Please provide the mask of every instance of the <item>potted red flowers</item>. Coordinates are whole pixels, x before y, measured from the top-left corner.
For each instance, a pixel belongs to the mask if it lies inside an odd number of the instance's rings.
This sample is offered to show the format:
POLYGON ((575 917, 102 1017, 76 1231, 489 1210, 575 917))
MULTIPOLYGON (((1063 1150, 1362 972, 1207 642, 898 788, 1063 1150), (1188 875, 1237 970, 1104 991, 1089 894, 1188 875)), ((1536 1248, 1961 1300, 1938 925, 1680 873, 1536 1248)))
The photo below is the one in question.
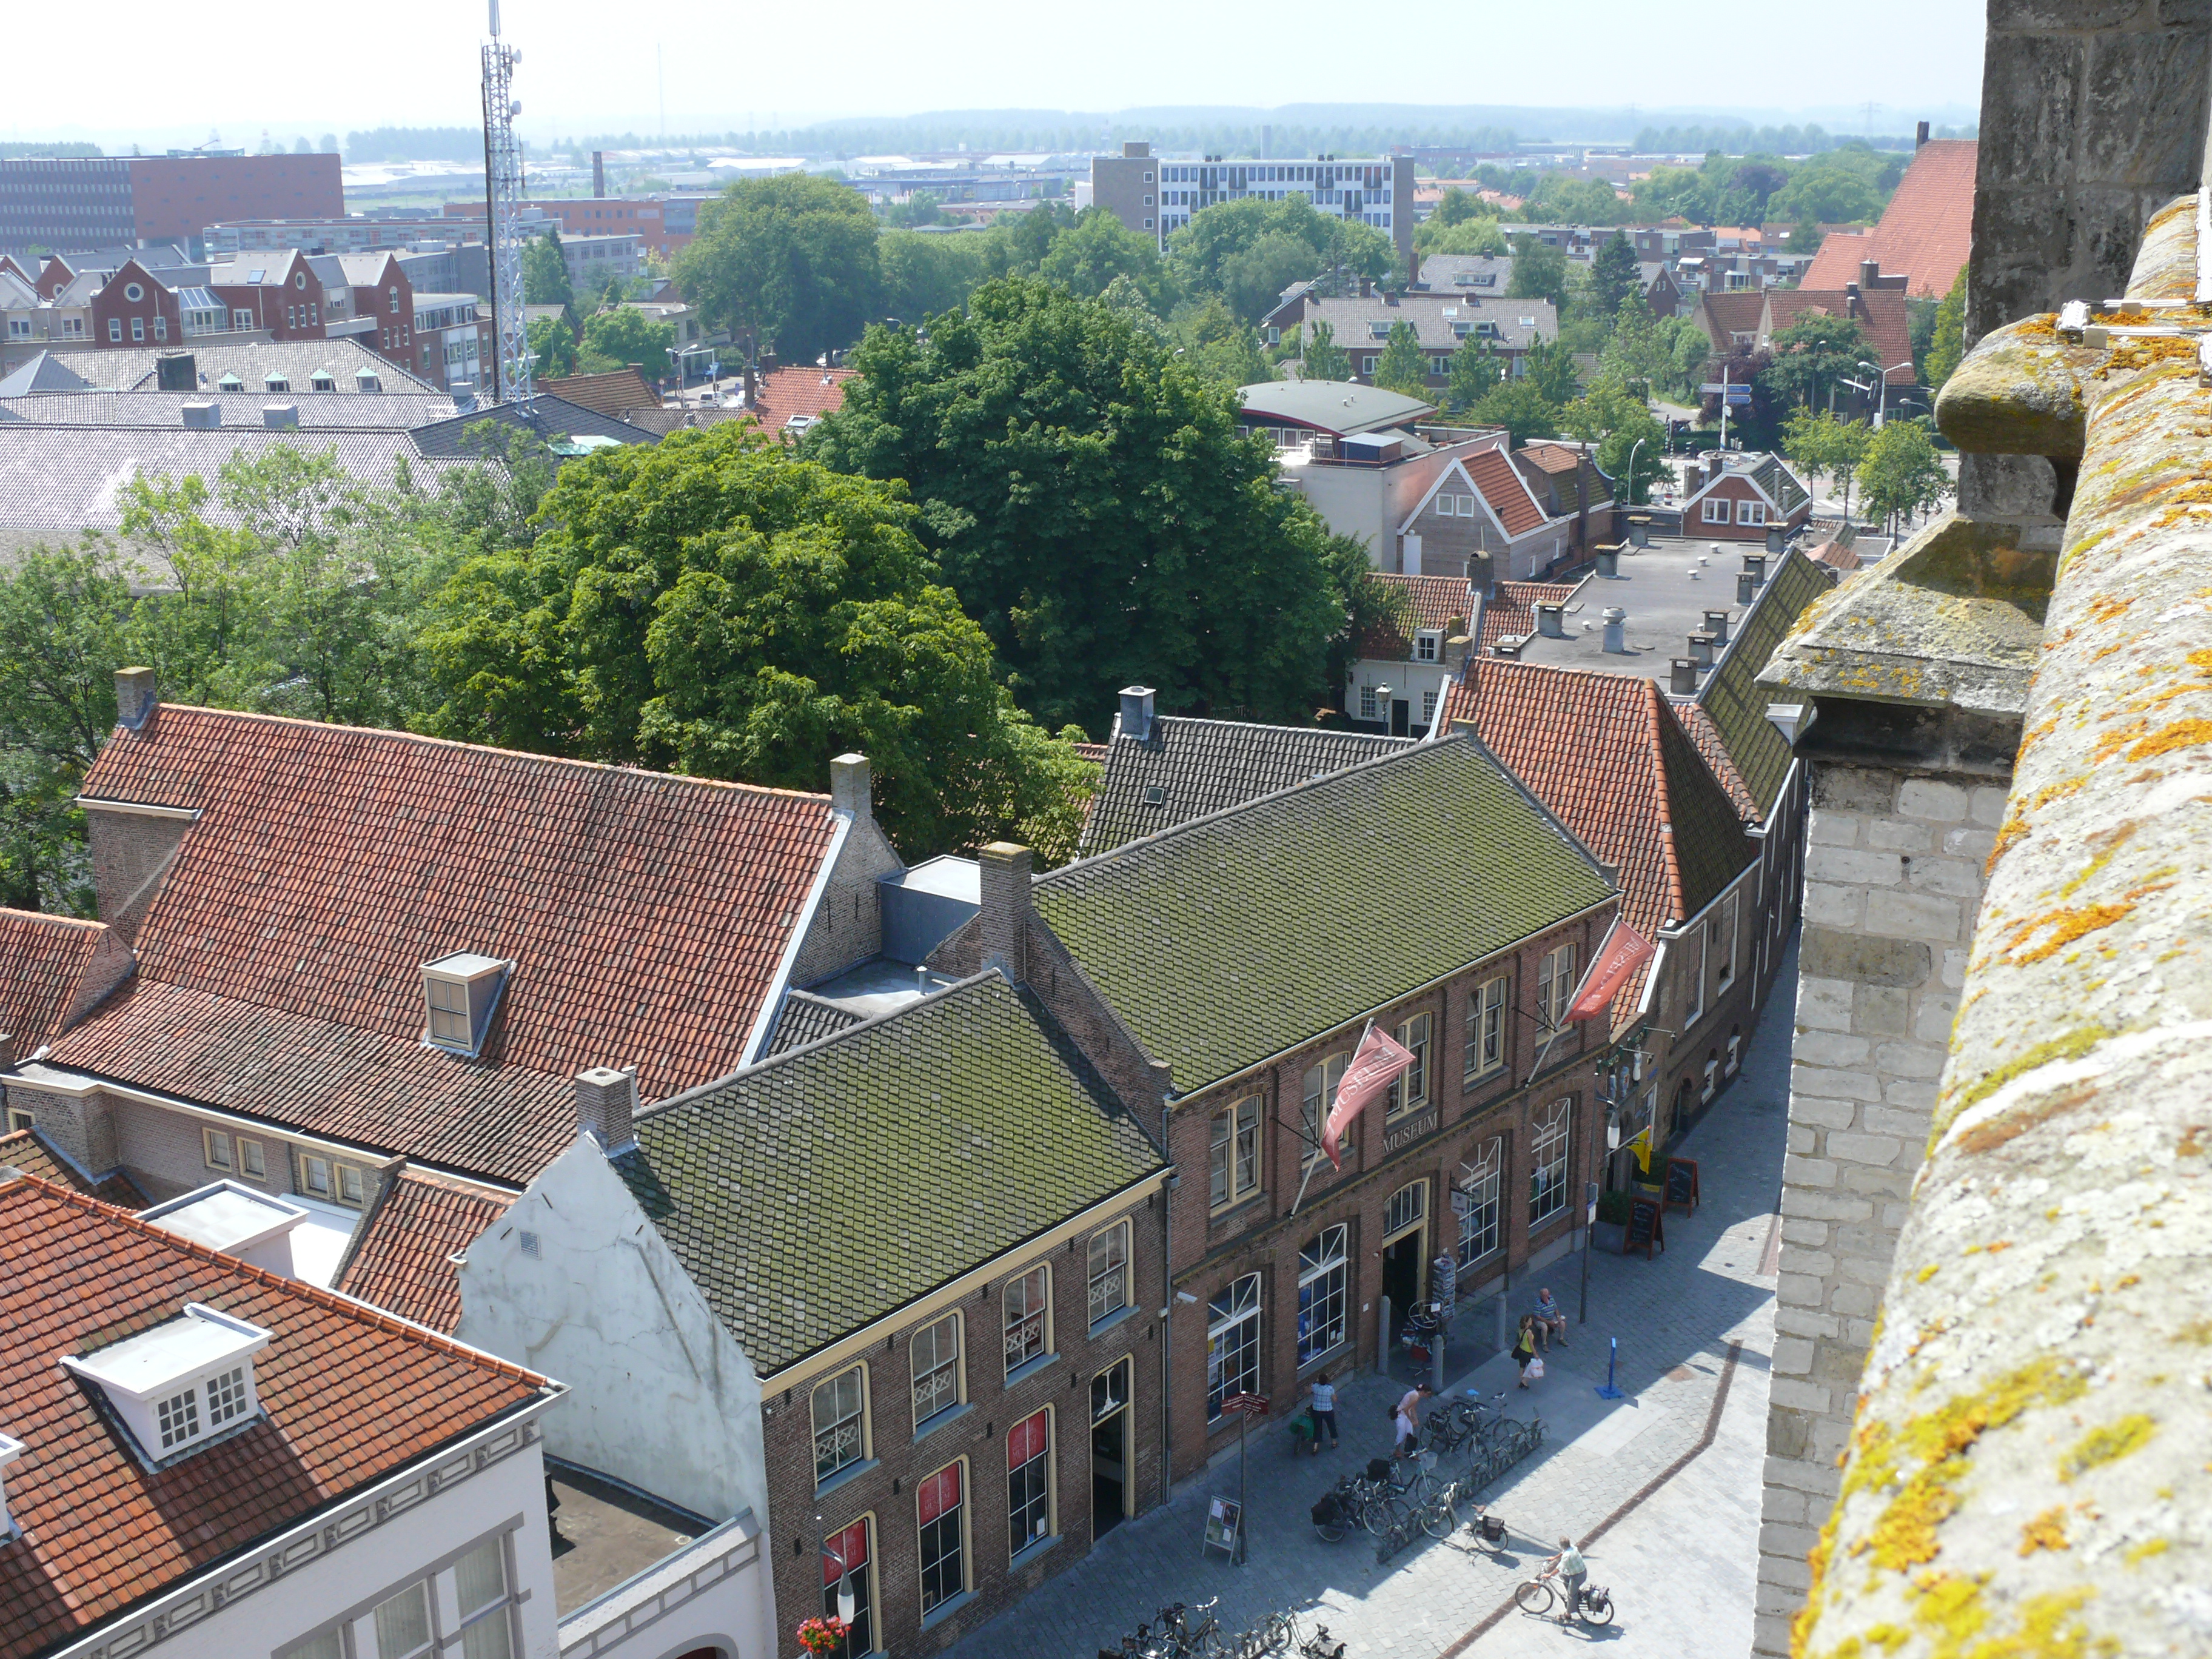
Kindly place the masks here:
POLYGON ((833 1615, 810 1618, 798 1627, 796 1636, 800 1645, 809 1655, 822 1656, 834 1652, 846 1638, 849 1627, 845 1621, 833 1615))

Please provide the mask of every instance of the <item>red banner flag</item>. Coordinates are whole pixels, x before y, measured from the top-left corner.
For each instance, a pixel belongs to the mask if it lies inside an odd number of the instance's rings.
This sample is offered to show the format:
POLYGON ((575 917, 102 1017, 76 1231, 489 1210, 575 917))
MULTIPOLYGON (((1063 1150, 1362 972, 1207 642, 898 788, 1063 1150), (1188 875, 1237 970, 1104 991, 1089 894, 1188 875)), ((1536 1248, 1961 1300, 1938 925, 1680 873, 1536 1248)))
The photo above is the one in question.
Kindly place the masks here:
POLYGON ((1381 1028, 1370 1026, 1344 1073, 1325 1126, 1322 1149, 1334 1167, 1341 1170, 1339 1140, 1343 1131, 1372 1102, 1382 1096, 1393 1080, 1405 1073, 1414 1063, 1414 1055, 1381 1028))
POLYGON ((1655 946, 1625 921, 1617 921, 1597 955, 1580 993, 1566 1013, 1568 1022, 1592 1018, 1603 1012, 1636 969, 1655 954, 1655 946))

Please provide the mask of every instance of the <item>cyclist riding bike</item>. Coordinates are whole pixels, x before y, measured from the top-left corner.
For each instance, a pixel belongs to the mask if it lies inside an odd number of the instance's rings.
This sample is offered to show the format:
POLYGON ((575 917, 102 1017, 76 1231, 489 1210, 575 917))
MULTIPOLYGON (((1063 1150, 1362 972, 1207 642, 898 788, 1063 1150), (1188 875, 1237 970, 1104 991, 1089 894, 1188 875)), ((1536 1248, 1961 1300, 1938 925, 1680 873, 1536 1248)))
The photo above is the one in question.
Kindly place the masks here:
POLYGON ((1583 1593, 1588 1573, 1585 1561, 1569 1537, 1559 1539, 1559 1551, 1547 1560, 1545 1570, 1537 1576, 1540 1578, 1556 1576, 1563 1586, 1565 1605, 1557 1621, 1564 1625, 1574 1623, 1580 1608, 1583 1593))

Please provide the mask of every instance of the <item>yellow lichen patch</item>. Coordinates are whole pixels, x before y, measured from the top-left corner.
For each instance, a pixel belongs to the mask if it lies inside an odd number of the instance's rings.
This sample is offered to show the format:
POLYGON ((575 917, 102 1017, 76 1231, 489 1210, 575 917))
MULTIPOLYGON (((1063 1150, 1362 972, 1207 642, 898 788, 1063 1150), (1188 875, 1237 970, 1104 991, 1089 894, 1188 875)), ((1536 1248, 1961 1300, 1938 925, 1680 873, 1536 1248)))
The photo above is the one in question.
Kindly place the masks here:
POLYGON ((2212 742, 2212 720, 2197 718, 2178 721, 2144 738, 2128 752, 2130 760, 2145 760, 2176 749, 2212 742))
POLYGON ((2119 1460, 2140 1449, 2156 1434, 2158 1425, 2153 1418, 2138 1412, 2087 1433, 2059 1462, 2060 1480, 2069 1482, 2089 1469, 2119 1460))
POLYGON ((2087 607, 2089 619, 2095 622, 2106 622, 2123 613, 2133 605, 2134 599, 2118 598, 2109 595, 2100 595, 2087 607))
POLYGON ((2172 1340, 2177 1342, 2203 1346, 2212 1346, 2212 1319, 2195 1322, 2182 1328, 2172 1340))
MULTIPOLYGON (((2014 1079, 2052 1061, 2077 1059, 2112 1034, 2109 1028, 2094 1024, 2034 1046, 2011 1061, 1988 1073, 1960 1092, 1934 1132, 1936 1135, 1955 1115, 1996 1092, 2014 1079)), ((1995 1139, 1978 1144, 1972 1134, 1961 1142, 1966 1150, 1972 1152, 1984 1151, 2011 1139, 2021 1131, 1998 1133, 1995 1139)))
POLYGON ((2026 944, 2029 939, 2048 928, 2049 935, 2032 950, 2020 951, 2010 957, 2015 965, 2027 965, 2047 959, 2076 940, 2118 923, 2131 913, 2135 907, 2132 902, 2112 902, 2075 908, 2061 907, 2045 915, 2031 918, 2014 926, 2011 944, 2015 946, 2026 944))
POLYGON ((2185 359, 2193 364, 2197 355, 2197 344, 2192 337, 2135 337, 2124 339, 2111 348, 2096 374, 2102 380, 2113 373, 2148 368, 2159 363, 2185 359))
POLYGON ((2063 1551, 2069 1547, 2065 1531, 2063 1504, 2043 1511, 2024 1526, 2018 1553, 2024 1558, 2039 1550, 2063 1551))
POLYGON ((2154 1538, 2131 1547, 2124 1553, 2123 1560, 2131 1567, 2139 1565, 2142 1562, 2166 1553, 2169 1547, 2168 1540, 2163 1538, 2154 1538))
POLYGON ((2204 1156, 2205 1149, 2198 1139, 2203 1129, 2203 1126, 2190 1125, 2176 1146, 2176 1156, 2187 1157, 2204 1156))
POLYGON ((2008 1424, 2033 1405, 2068 1403, 2087 1387, 2075 1370, 2046 1358, 2010 1373, 1984 1390, 1956 1397, 1937 1410, 1910 1419, 1894 1434, 1879 1422, 1867 1424, 1857 1437, 1858 1452, 1844 1485, 1844 1494, 1883 1491, 1897 1482, 1899 1455, 1920 1462, 1863 1538, 1852 1547, 1853 1556, 1871 1553, 1876 1566, 1898 1572, 1933 1559, 1939 1552, 1936 1529, 1959 1506, 1955 1487, 1968 1471, 1967 1455, 1984 1431, 2008 1424))
POLYGON ((2013 1247, 2010 1240, 2000 1240, 1990 1243, 1986 1248, 1989 1254, 1995 1255, 2013 1247))
POLYGON ((2100 763, 2122 749, 2142 738, 2148 727, 2148 721, 2136 718, 2104 734, 2092 750, 2091 760, 2093 764, 2100 763))
POLYGON ((2008 848, 2027 836, 2027 830, 2023 819, 2015 813, 2008 817, 1994 839, 1991 851, 1985 861, 1984 874, 1987 875, 1993 871, 1998 860, 2008 848))
POLYGON ((1940 1271, 1940 1264, 1930 1263, 1924 1266, 1917 1273, 1916 1282, 1924 1284, 1940 1271))

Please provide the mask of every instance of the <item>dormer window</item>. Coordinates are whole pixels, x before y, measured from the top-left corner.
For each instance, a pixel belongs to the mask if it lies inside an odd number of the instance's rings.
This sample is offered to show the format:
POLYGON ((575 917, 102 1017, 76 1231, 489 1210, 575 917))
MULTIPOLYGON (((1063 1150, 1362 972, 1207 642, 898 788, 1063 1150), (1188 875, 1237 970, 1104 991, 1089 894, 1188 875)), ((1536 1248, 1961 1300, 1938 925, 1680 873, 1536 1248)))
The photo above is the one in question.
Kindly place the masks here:
POLYGON ((253 1358, 270 1340, 270 1332, 201 1304, 187 1304, 179 1316, 85 1356, 63 1356, 62 1365, 100 1389, 149 1463, 161 1466, 209 1443, 259 1413, 253 1358))
POLYGON ((289 376, 283 374, 271 373, 264 376, 264 391, 270 392, 289 392, 291 389, 289 376))
POLYGON ((1417 632, 1414 642, 1414 659, 1422 663, 1434 663, 1440 659, 1442 637, 1439 630, 1423 629, 1417 632))
POLYGON ((477 953, 460 952, 422 966, 426 1007, 425 1042, 432 1047, 473 1057, 478 1054, 511 963, 477 953))
POLYGON ((336 392, 336 378, 327 371, 318 371, 311 378, 311 389, 316 392, 336 392))

